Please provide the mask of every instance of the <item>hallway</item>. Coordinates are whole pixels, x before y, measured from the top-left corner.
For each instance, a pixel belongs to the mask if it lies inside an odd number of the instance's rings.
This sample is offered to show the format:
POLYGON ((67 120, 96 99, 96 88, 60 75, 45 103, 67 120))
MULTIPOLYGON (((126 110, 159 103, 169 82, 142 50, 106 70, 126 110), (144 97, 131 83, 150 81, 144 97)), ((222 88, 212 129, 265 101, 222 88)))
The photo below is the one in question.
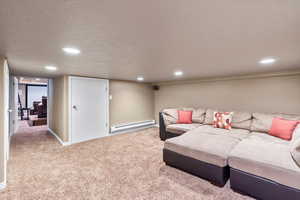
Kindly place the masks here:
POLYGON ((7 181, 7 188, 2 192, 0 192, 0 199, 29 199, 25 197, 28 195, 34 195, 34 187, 38 192, 37 188, 41 189, 43 187, 38 180, 44 177, 47 177, 47 171, 51 169, 50 165, 49 165, 54 158, 49 155, 59 149, 63 147, 57 142, 56 138, 47 131, 47 126, 34 126, 30 127, 27 123, 27 121, 19 121, 19 125, 18 132, 12 136, 11 140, 10 153, 10 158, 8 162, 7 181))

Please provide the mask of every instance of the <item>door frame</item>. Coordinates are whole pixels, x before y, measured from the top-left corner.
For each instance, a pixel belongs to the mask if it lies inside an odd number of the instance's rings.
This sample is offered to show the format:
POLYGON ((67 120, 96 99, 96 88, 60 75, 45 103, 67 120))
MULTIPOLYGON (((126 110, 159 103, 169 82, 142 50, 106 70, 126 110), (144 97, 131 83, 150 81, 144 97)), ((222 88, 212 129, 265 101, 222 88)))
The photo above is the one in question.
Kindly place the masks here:
POLYGON ((72 129, 72 98, 71 100, 72 94, 72 85, 71 81, 75 79, 84 80, 88 80, 86 79, 93 80, 104 80, 106 83, 107 88, 106 91, 106 97, 107 101, 106 112, 107 121, 106 130, 105 136, 100 136, 96 138, 94 139, 96 139, 109 136, 110 129, 109 126, 110 122, 109 121, 109 107, 110 103, 109 96, 109 80, 107 79, 95 78, 85 77, 73 76, 69 76, 68 79, 68 101, 67 99, 68 105, 68 133, 69 137, 68 139, 70 144, 80 143, 78 142, 73 142, 72 136, 73 138, 72 129))
POLYGON ((42 84, 24 84, 25 86, 25 104, 26 108, 30 107, 28 105, 28 87, 47 87, 47 96, 48 94, 48 82, 46 85, 42 84))
MULTIPOLYGON (((9 87, 9 108, 10 112, 9 117, 9 138, 8 145, 10 148, 10 144, 11 136, 12 136, 17 132, 19 124, 18 117, 18 80, 16 76, 10 76, 9 87)), ((8 154, 9 156, 9 151, 8 154)))
POLYGON ((3 179, 4 179, 2 183, 0 183, 0 189, 6 186, 7 178, 7 162, 9 158, 9 129, 10 123, 9 119, 10 114, 9 110, 10 94, 10 73, 7 59, 4 60, 3 79, 3 87, 4 97, 3 108, 4 108, 3 112, 4 118, 3 117, 4 128, 3 126, 4 133, 3 137, 4 137, 3 142, 4 146, 3 147, 4 169, 4 175, 3 179))
MULTIPOLYGON (((13 84, 12 82, 13 86, 13 91, 10 92, 13 92, 12 99, 9 100, 14 102, 13 105, 15 107, 11 108, 14 109, 14 116, 13 114, 15 122, 13 124, 13 133, 14 135, 17 131, 19 126, 18 115, 19 101, 18 103, 19 86, 19 82, 17 78, 18 77, 13 76, 13 84)), ((10 136, 12 136, 11 134, 10 136)))

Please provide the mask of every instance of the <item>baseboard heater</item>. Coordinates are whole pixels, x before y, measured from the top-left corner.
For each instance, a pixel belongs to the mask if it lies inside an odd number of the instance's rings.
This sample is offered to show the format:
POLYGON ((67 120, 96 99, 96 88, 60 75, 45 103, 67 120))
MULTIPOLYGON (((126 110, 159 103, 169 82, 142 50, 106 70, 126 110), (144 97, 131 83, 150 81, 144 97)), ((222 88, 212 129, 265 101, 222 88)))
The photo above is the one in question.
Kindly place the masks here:
POLYGON ((119 124, 111 127, 111 131, 112 135, 114 133, 120 132, 129 131, 132 129, 136 129, 144 127, 146 127, 150 126, 155 125, 155 120, 147 120, 145 121, 135 122, 119 124))

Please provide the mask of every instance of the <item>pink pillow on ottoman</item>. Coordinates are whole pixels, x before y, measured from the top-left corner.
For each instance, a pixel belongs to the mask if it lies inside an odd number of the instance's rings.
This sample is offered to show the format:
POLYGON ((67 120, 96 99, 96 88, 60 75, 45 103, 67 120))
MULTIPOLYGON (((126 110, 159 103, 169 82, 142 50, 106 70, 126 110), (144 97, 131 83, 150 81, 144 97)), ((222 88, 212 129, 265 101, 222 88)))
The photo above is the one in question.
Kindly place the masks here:
POLYGON ((271 129, 269 130, 269 134, 273 136, 278 137, 285 140, 291 140, 294 130, 299 123, 299 121, 290 120, 286 120, 281 118, 273 118, 272 123, 271 129))
POLYGON ((178 110, 178 119, 177 123, 180 124, 191 124, 192 122, 192 113, 193 113, 192 111, 188 111, 178 110))

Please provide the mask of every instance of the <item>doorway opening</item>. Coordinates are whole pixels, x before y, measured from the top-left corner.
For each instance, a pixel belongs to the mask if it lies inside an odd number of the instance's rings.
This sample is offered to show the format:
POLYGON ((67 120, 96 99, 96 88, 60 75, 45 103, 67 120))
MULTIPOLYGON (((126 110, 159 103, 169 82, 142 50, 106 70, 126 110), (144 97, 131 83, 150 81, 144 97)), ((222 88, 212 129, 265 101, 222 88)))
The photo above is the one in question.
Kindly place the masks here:
POLYGON ((25 126, 33 127, 40 126, 47 126, 47 119, 48 113, 47 115, 48 93, 48 79, 41 78, 25 77, 17 77, 18 81, 18 109, 18 118, 20 125, 25 126))

